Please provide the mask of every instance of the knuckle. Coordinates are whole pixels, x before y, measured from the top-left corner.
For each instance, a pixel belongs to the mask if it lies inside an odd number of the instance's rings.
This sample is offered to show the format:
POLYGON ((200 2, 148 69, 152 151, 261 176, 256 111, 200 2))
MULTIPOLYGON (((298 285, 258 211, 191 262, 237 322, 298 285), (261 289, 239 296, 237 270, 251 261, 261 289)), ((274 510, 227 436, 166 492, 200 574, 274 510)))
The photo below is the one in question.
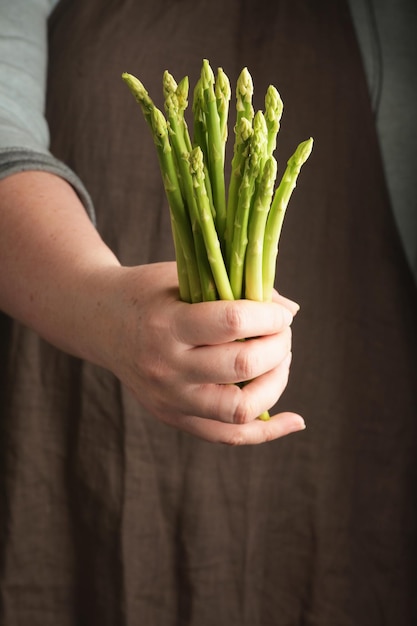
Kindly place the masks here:
POLYGON ((169 387, 175 377, 174 372, 176 373, 170 362, 169 358, 158 351, 153 350, 147 355, 141 358, 137 365, 139 371, 142 378, 154 387, 169 387))
POLYGON ((239 398, 234 408, 232 418, 232 422, 237 425, 242 425, 248 423, 252 417, 254 413, 249 401, 239 388, 237 388, 239 391, 239 398))
POLYGON ((277 434, 276 431, 271 423, 265 422, 265 424, 263 428, 263 434, 262 432, 264 442, 268 442, 272 441, 277 438, 277 434))
POLYGON ((237 306, 235 302, 231 302, 226 305, 224 311, 225 323, 228 329, 235 335, 239 337, 241 336, 241 332, 244 325, 243 322, 243 315, 241 309, 237 306))
POLYGON ((167 382, 167 368, 165 363, 160 354, 152 359, 153 360, 148 361, 146 371, 148 380, 154 384, 159 385, 167 382))
POLYGON ((246 348, 242 347, 236 355, 234 363, 234 370, 235 374, 239 381, 245 381, 249 380, 253 377, 256 370, 256 363, 254 358, 250 354, 246 348))
POLYGON ((232 447, 241 446, 245 444, 246 443, 246 439, 243 433, 240 429, 237 428, 234 432, 229 435, 227 440, 225 442, 227 445, 232 447))

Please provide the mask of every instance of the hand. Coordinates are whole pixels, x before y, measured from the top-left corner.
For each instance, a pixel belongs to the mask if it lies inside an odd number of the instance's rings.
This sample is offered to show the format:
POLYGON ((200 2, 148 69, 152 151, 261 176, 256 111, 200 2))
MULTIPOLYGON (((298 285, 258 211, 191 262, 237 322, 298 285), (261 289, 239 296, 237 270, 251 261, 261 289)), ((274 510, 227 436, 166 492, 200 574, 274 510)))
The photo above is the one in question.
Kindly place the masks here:
POLYGON ((283 413, 266 422, 255 419, 275 404, 287 384, 291 355, 291 320, 298 308, 296 304, 276 294, 275 303, 259 303, 243 300, 235 302, 220 301, 197 304, 179 302, 175 263, 161 263, 131 268, 113 268, 105 273, 103 292, 110 316, 106 322, 107 331, 100 333, 104 350, 101 360, 131 391, 142 405, 159 420, 212 442, 222 442, 234 445, 261 443, 304 428, 302 417, 292 413, 283 413), (234 382, 251 381, 240 389, 234 382))
POLYGON ((136 397, 157 419, 210 441, 238 444, 261 443, 304 428, 303 419, 292 413, 283 413, 264 423, 256 417, 275 403, 286 386, 289 371, 291 338, 289 312, 295 314, 298 306, 277 295, 275 303, 257 303, 248 301, 187 304, 179 301, 175 263, 166 263, 130 268, 123 267, 92 226, 75 192, 64 180, 44 172, 23 172, 8 177, 0 182, 0 308, 33 329, 60 349, 109 369, 129 388, 136 397), (232 383, 252 380, 241 389, 232 383))

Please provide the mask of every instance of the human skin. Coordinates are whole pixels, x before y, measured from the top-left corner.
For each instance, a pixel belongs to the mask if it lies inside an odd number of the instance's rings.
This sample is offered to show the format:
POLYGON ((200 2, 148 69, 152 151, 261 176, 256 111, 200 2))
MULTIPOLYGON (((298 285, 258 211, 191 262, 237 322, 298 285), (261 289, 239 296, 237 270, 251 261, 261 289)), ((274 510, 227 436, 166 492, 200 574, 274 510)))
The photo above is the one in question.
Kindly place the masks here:
POLYGON ((30 171, 12 175, 0 181, 0 309, 34 330, 45 339, 60 349, 112 371, 137 399, 156 419, 209 441, 237 445, 262 443, 304 428, 304 421, 299 415, 287 412, 274 416, 268 421, 257 420, 257 416, 274 405, 286 387, 291 359, 291 322, 298 309, 297 304, 276 294, 273 303, 261 303, 245 300, 230 302, 222 301, 190 304, 179 301, 175 263, 160 263, 131 267, 123 267, 92 224, 72 187, 57 176, 44 172, 30 171), (232 383, 251 380, 242 389, 232 383), (235 340, 249 337, 254 338, 243 342, 235 340))

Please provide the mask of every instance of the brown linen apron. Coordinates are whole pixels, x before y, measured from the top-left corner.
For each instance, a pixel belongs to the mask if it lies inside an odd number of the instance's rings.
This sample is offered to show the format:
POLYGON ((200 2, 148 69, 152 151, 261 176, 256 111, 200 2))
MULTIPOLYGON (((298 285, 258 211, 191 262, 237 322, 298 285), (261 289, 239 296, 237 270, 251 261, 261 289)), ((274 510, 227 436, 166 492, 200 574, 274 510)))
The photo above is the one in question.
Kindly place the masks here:
POLYGON ((50 63, 47 113, 51 128, 52 150, 80 175, 95 201, 99 232, 126 265, 173 259, 169 218, 152 141, 140 111, 120 77, 123 70, 138 74, 158 102, 162 72, 167 67, 178 79, 187 73, 193 86, 204 57, 225 69, 233 84, 245 64, 253 75, 257 108, 270 81, 279 89, 286 105, 277 149, 280 171, 297 143, 313 134, 315 141, 314 154, 302 173, 285 222, 279 259, 278 288, 303 306, 294 323, 294 358, 290 382, 279 407, 301 411, 307 422, 307 431, 269 444, 239 449, 205 443, 161 425, 146 413, 110 373, 59 352, 21 326, 2 316, 1 458, 1 624, 7 626, 408 626, 416 622, 416 547, 417 387, 416 296, 390 211, 364 75, 346 3, 337 0, 213 1, 63 0, 50 20, 50 63))

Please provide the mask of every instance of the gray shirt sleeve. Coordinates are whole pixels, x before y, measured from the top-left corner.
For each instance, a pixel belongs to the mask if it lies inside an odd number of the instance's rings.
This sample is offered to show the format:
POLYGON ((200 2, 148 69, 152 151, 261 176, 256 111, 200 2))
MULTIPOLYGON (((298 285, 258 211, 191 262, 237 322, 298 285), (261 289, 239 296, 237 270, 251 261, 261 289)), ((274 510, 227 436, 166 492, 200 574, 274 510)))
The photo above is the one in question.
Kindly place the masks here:
POLYGON ((0 4, 0 178, 18 172, 30 170, 43 170, 59 175, 70 183, 76 190, 92 220, 94 221, 94 211, 91 199, 82 182, 74 172, 48 152, 49 136, 47 123, 44 116, 47 57, 47 19, 57 0, 3 0, 0 4))
POLYGON ((417 120, 416 116, 417 92, 417 2, 413 0, 349 0, 350 7, 362 54, 373 106, 388 187, 394 214, 408 260, 417 282, 417 196, 415 192, 415 185, 417 154, 417 120))

